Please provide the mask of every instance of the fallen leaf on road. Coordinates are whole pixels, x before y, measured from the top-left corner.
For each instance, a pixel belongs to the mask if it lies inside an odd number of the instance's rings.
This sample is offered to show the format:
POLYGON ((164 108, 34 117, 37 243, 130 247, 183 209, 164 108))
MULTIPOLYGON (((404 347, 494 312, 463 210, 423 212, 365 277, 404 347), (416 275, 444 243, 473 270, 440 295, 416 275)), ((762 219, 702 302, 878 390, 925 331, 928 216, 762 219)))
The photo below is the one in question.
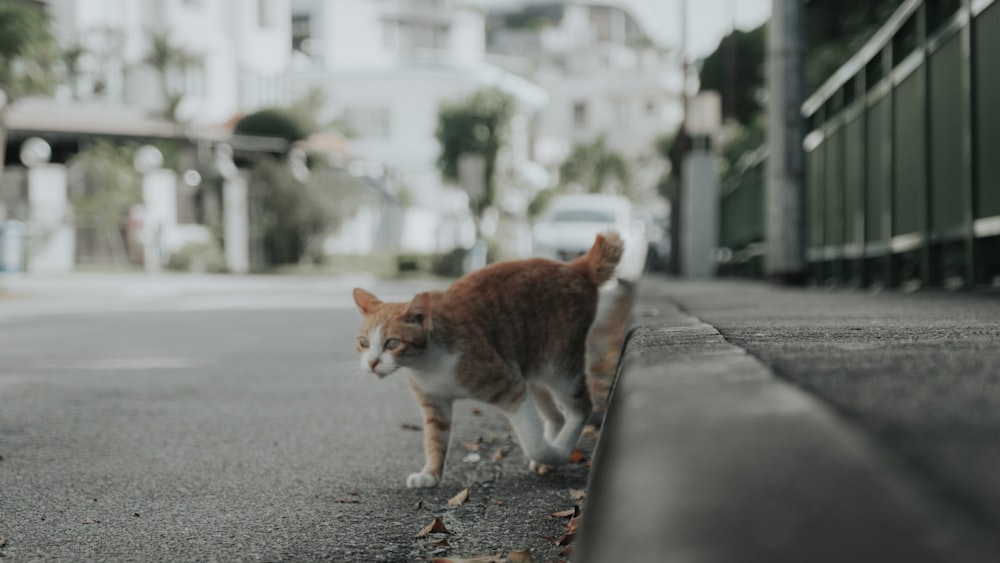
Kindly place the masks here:
POLYGON ((427 543, 427 547, 451 547, 449 543, 446 539, 443 539, 427 543))
POLYGON ((526 550, 514 551, 509 551, 507 558, 508 563, 534 563, 531 553, 530 549, 526 550))
POLYGON ((567 546, 575 540, 575 532, 571 532, 562 537, 558 545, 563 546, 567 546))
POLYGON ((334 503, 349 504, 357 504, 361 502, 361 499, 357 497, 343 497, 335 499, 334 503))
POLYGON ((84 525, 85 524, 96 524, 100 522, 99 520, 95 520, 90 518, 87 518, 83 520, 84 525))
POLYGON ((435 517, 432 522, 420 531, 417 535, 417 537, 424 537, 431 533, 442 533, 449 534, 451 533, 445 526, 441 518, 439 517, 435 517))
POLYGON ((470 494, 469 488, 465 488, 453 497, 446 502, 450 506, 456 507, 461 505, 468 501, 470 494))
POLYGON ((423 429, 419 426, 420 425, 409 423, 403 423, 400 425, 402 430, 408 430, 419 431, 423 429))
POLYGON ((576 533, 579 523, 581 517, 577 516, 572 518, 568 524, 566 524, 566 529, 568 533, 576 533))
POLYGON ((559 553, 559 555, 564 557, 568 557, 572 554, 574 545, 566 545, 559 553))
POLYGON ((546 465, 536 465, 534 470, 535 474, 540 476, 545 475, 552 471, 552 468, 546 465))
POLYGON ((569 489, 569 495, 572 501, 578 502, 583 501, 586 497, 586 490, 582 489, 569 489))
POLYGON ((462 461, 466 463, 476 463, 480 461, 481 457, 479 453, 474 452, 468 454, 464 457, 463 457, 462 461))
POLYGON ((549 514, 550 517, 559 518, 573 518, 579 514, 578 507, 574 506, 574 507, 564 510, 556 512, 549 514))
POLYGON ((492 461, 496 462, 500 462, 503 458, 504 457, 504 453, 502 449, 501 448, 496 448, 491 456, 492 461))
POLYGON ((507 560, 500 556, 481 556, 477 557, 456 559, 452 558, 435 558, 430 561, 433 563, 506 563, 507 560))
POLYGON ((503 506, 507 503, 505 501, 499 500, 494 500, 490 503, 496 506, 503 506))
POLYGON ((480 445, 483 441, 482 436, 476 436, 476 437, 468 441, 461 444, 463 448, 470 452, 475 452, 479 451, 480 445))
POLYGON ((574 449, 570 455, 569 462, 573 464, 578 464, 583 463, 587 461, 587 459, 583 453, 578 449, 574 449))

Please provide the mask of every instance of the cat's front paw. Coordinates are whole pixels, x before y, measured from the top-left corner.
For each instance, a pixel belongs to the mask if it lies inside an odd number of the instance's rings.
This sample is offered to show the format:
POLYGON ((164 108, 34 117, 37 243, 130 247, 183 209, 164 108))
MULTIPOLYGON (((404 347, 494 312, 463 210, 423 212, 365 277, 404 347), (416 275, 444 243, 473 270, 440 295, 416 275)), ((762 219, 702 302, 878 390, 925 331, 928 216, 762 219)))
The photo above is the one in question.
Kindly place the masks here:
POLYGON ((544 475, 552 471, 552 467, 540 463, 530 459, 529 464, 529 470, 534 473, 538 475, 544 475))
POLYGON ((407 478, 406 484, 407 488, 424 488, 435 487, 438 483, 438 478, 433 475, 426 473, 412 473, 407 478))

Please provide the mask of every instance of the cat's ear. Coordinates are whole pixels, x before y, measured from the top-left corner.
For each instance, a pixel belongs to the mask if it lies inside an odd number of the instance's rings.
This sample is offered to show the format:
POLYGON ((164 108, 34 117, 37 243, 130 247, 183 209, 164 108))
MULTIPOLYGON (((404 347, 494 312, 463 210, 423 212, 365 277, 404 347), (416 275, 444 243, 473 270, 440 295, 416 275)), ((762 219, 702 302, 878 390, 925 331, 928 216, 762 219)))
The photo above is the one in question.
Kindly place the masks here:
POLYGON ((353 296, 356 304, 360 312, 364 315, 370 314, 383 302, 370 292, 356 287, 353 291, 353 296))
POLYGON ((424 292, 415 296, 409 305, 404 315, 404 323, 417 325, 430 330, 431 312, 431 296, 429 292, 424 292))

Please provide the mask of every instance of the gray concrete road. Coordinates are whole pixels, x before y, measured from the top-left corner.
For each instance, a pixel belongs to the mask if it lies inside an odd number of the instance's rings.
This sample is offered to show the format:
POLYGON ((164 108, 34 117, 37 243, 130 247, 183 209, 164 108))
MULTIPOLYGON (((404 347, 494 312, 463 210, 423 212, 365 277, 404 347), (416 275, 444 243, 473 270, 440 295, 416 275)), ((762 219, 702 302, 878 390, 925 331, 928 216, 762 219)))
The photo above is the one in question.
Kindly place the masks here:
MULTIPOLYGON (((569 490, 585 488, 588 469, 581 464, 541 477, 531 474, 502 417, 486 406, 479 415, 467 403, 457 407, 452 446, 442 486, 429 490, 406 490, 404 477, 422 464, 421 433, 403 427, 421 424, 419 413, 401 376, 380 381, 359 374, 352 344, 358 318, 348 295, 356 280, 184 279, 180 285, 108 277, 56 282, 44 288, 23 281, 0 299, 0 548, 7 561, 421 561, 433 556, 488 555, 531 548, 537 561, 555 560, 561 548, 543 537, 561 535, 564 522, 547 514, 573 506, 569 490), (417 538, 417 533, 437 515, 453 534, 417 538), (460 507, 449 507, 446 501, 467 486, 472 498, 460 507), (478 460, 459 444, 482 438, 478 460), (504 454, 498 462, 491 458, 497 448, 504 454), (445 538, 450 548, 430 545, 445 538)), ((424 283, 377 284, 379 294, 402 297, 428 285, 424 283)))

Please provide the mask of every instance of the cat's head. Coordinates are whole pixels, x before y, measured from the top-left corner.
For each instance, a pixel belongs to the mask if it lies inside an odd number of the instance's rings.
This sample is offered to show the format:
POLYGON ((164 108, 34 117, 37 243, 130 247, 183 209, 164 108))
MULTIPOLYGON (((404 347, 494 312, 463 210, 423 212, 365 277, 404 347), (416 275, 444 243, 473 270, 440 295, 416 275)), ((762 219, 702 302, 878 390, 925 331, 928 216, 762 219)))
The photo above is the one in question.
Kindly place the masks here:
POLYGON ((430 293, 419 293, 410 303, 389 303, 383 302, 370 292, 357 288, 352 292, 355 302, 362 316, 362 323, 356 341, 356 347, 359 353, 362 370, 373 373, 381 378, 393 373, 401 367, 406 367, 422 355, 427 345, 429 332, 431 328, 430 305, 430 293))

